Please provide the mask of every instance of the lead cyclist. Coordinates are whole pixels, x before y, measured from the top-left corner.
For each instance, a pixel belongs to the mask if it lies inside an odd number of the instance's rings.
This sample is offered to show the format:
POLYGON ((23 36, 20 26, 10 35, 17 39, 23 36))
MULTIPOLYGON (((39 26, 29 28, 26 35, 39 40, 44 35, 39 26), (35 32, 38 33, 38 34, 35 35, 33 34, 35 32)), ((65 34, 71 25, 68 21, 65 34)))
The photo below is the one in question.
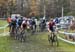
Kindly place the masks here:
POLYGON ((49 33, 52 33, 48 35, 48 39, 49 43, 51 42, 52 46, 55 41, 58 47, 58 43, 57 34, 55 33, 56 31, 56 25, 54 21, 53 20, 52 18, 49 22, 48 27, 48 28, 49 33))
POLYGON ((48 30, 51 34, 52 31, 54 34, 55 31, 55 27, 54 29, 55 25, 55 21, 54 23, 53 19, 50 19, 49 23, 48 24, 48 30))

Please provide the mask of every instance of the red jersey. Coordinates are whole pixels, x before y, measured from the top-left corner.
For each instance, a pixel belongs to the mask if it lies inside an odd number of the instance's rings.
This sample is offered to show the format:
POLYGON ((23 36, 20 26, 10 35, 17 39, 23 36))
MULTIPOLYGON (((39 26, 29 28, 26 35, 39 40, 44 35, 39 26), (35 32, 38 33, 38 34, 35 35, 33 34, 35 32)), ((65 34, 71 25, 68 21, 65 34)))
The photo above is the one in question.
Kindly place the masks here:
POLYGON ((49 27, 52 27, 56 24, 53 22, 49 22, 48 26, 49 24, 49 27))
POLYGON ((27 26, 27 24, 23 24, 23 25, 24 30, 27 26))
POLYGON ((9 16, 7 19, 8 24, 9 23, 11 22, 11 18, 9 16))

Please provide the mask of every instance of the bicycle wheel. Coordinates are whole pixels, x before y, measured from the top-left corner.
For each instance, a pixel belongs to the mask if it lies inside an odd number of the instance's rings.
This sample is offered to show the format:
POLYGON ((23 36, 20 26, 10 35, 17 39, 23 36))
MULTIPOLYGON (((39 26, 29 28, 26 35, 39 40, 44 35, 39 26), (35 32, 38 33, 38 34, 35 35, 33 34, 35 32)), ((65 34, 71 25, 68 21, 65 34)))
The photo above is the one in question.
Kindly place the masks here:
POLYGON ((48 35, 48 40, 50 44, 50 35, 48 35))
POLYGON ((54 39, 54 41, 57 47, 58 45, 59 47, 59 44, 57 36, 55 34, 54 39))
POLYGON ((48 35, 48 40, 50 45, 53 46, 53 39, 52 34, 50 35, 48 35))
POLYGON ((24 33, 23 38, 24 43, 26 40, 26 33, 24 33))
POLYGON ((50 40, 52 47, 54 44, 58 46, 58 41, 57 36, 53 33, 51 33, 50 40))
POLYGON ((20 31, 19 27, 16 31, 15 39, 18 40, 19 40, 20 31))
POLYGON ((21 42, 25 41, 26 39, 26 35, 25 30, 23 30, 20 35, 20 38, 21 42))
POLYGON ((15 28, 13 27, 12 26, 10 33, 10 37, 14 37, 15 36, 14 32, 15 28))

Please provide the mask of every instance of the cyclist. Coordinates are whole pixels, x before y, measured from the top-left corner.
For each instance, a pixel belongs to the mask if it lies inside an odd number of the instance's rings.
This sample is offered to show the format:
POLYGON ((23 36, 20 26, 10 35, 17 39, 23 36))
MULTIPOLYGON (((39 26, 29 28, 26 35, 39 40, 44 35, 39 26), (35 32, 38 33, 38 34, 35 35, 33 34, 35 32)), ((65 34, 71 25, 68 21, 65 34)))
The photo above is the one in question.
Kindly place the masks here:
POLYGON ((54 34, 55 28, 54 30, 55 23, 52 18, 49 22, 48 26, 48 30, 49 32, 53 32, 54 34))
POLYGON ((53 20, 52 18, 49 22, 48 27, 48 31, 52 33, 49 35, 48 34, 48 38, 49 44, 51 41, 53 47, 53 42, 57 42, 56 43, 58 47, 58 42, 57 37, 55 33, 55 27, 54 29, 55 23, 53 20))
POLYGON ((9 25, 9 33, 11 29, 11 18, 9 17, 8 16, 7 21, 9 25))
POLYGON ((23 17, 21 17, 18 21, 19 28, 20 28, 23 21, 23 17))
POLYGON ((27 19, 24 19, 21 25, 21 29, 24 30, 27 28, 27 19))
POLYGON ((27 19, 23 19, 21 26, 21 32, 20 30, 21 35, 20 33, 20 39, 21 41, 25 41, 26 36, 27 24, 27 19))
POLYGON ((18 17, 16 15, 13 19, 12 17, 11 27, 12 26, 13 33, 14 33, 16 29, 17 29, 19 25, 18 24, 18 17))
POLYGON ((14 36, 12 35, 15 33, 16 27, 16 18, 12 18, 11 25, 11 31, 9 32, 14 33, 10 35, 14 36))

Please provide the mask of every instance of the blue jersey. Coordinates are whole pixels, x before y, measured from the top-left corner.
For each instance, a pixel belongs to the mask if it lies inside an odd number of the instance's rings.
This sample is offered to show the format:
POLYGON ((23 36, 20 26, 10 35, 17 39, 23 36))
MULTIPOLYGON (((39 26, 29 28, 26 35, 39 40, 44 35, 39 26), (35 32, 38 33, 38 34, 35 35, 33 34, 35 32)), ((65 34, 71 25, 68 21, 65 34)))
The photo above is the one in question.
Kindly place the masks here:
POLYGON ((19 19, 18 22, 18 24, 20 27, 23 21, 23 19, 19 19))
POLYGON ((19 25, 18 23, 19 19, 16 19, 16 26, 20 26, 19 25))

